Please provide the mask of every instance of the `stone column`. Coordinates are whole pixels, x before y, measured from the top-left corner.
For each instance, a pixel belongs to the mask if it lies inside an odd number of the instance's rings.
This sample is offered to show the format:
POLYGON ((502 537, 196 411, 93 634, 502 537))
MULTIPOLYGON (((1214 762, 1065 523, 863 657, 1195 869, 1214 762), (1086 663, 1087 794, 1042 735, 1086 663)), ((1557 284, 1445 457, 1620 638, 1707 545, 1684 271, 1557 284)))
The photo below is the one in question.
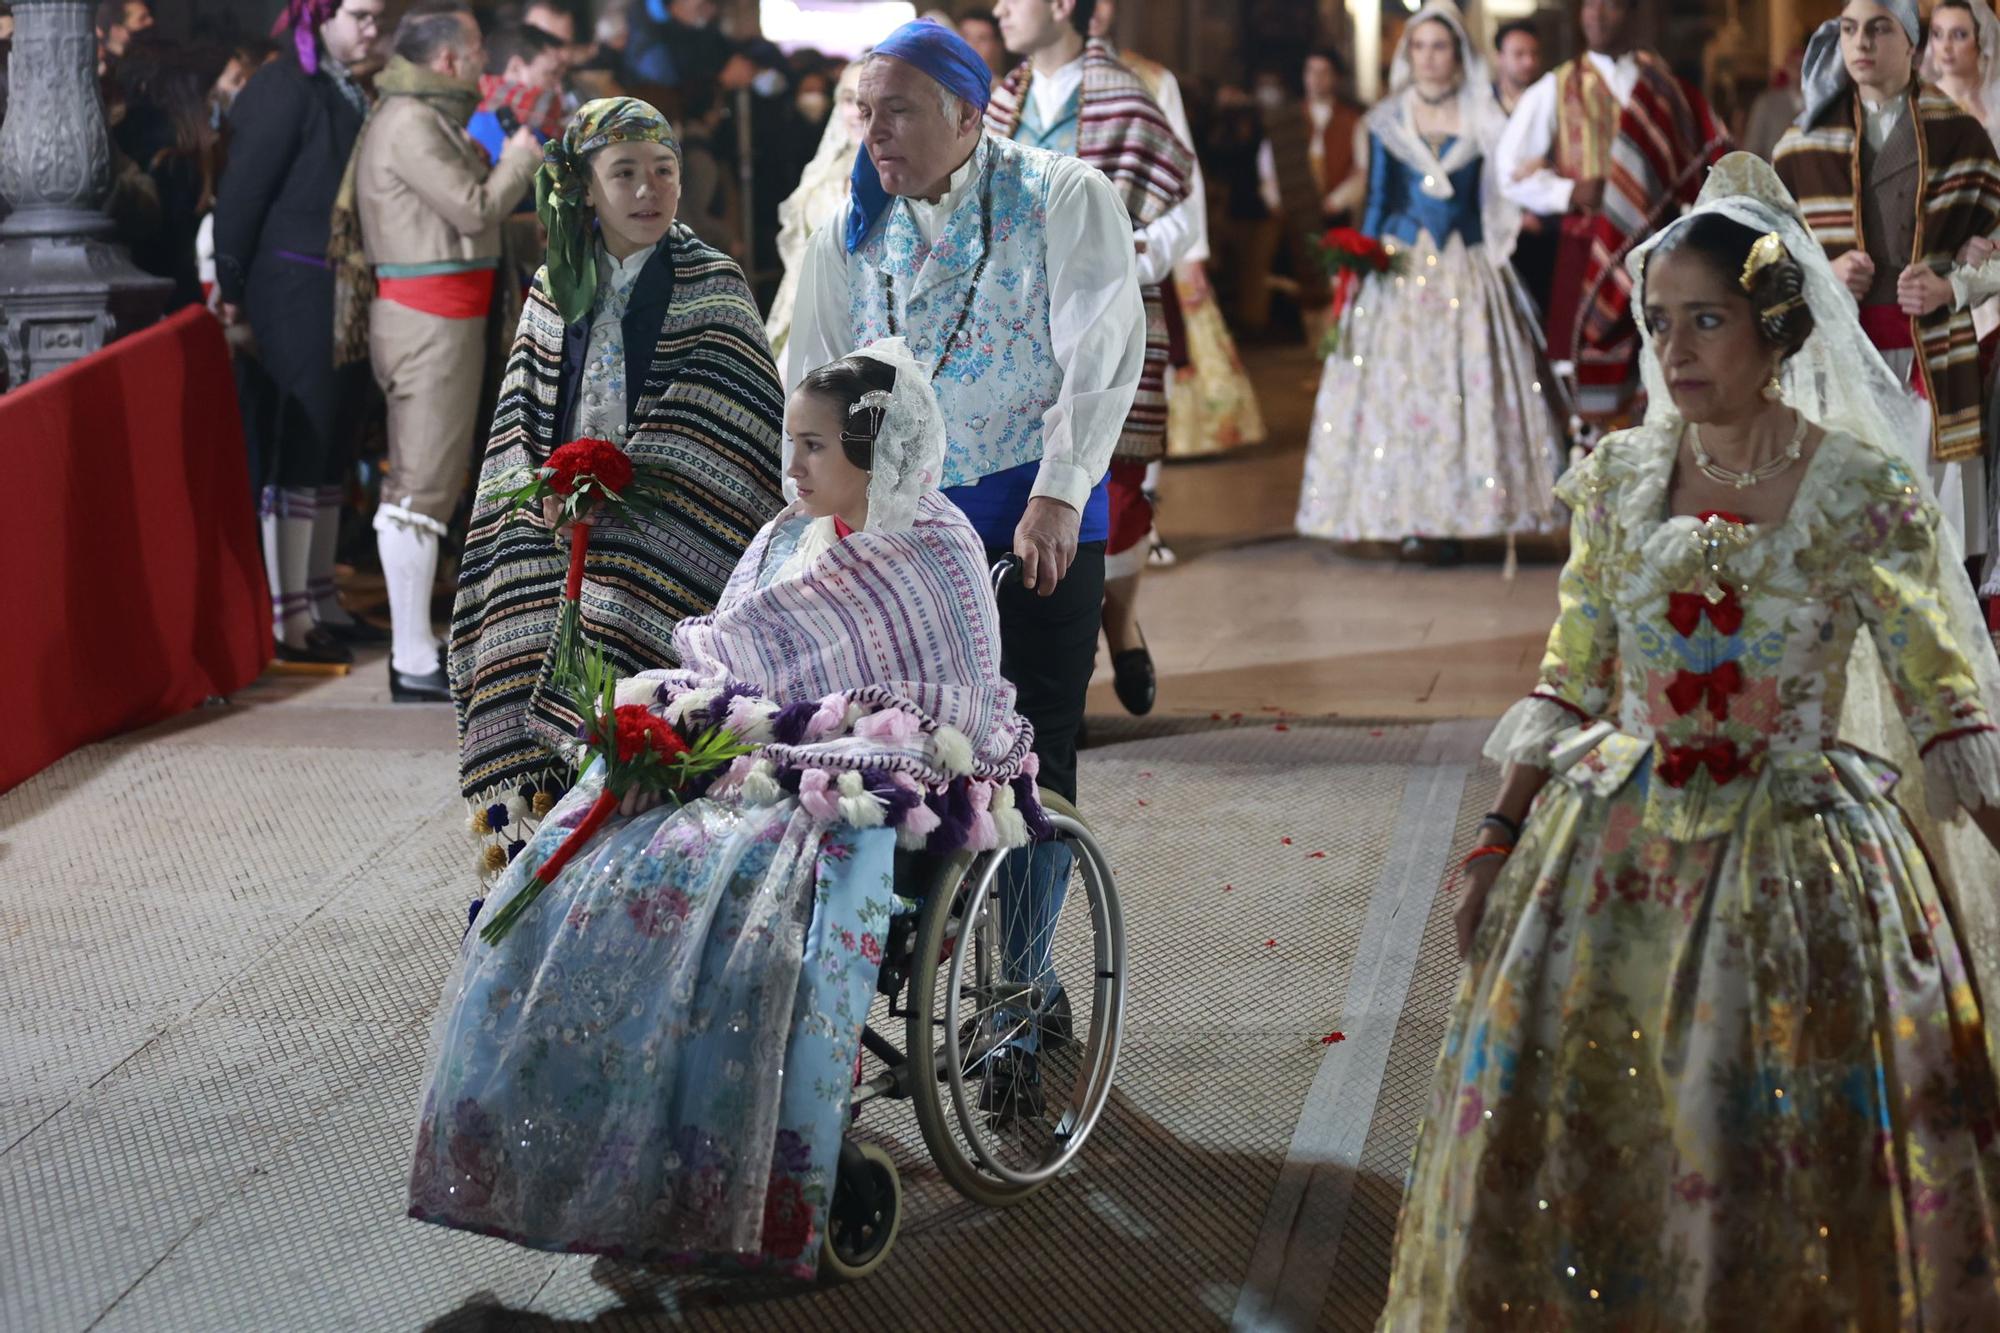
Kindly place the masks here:
POLYGON ((0 387, 14 387, 89 354, 115 338, 158 321, 172 283, 137 270, 123 248, 111 242, 112 222, 102 209, 112 190, 110 143, 96 81, 96 43, 89 0, 13 0, 15 28, 9 67, 10 96, 6 121, 0 125, 0 191, 13 210, 0 225, 0 387))

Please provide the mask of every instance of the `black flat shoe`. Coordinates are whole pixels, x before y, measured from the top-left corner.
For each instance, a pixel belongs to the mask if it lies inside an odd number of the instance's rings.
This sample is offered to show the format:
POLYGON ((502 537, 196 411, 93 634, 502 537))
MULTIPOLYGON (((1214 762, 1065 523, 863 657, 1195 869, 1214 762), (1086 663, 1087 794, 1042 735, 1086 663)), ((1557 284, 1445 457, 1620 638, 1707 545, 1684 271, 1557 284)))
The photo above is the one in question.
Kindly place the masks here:
POLYGON ((979 1097, 979 1110, 991 1118, 995 1128, 1003 1128, 1015 1121, 1041 1119, 1047 1110, 1040 1082, 1037 1056, 1031 1053, 1012 1048, 997 1052, 988 1060, 979 1097))
POLYGON ((419 675, 399 672, 395 667, 393 659, 388 663, 392 701, 399 703, 451 703, 451 694, 448 680, 441 664, 430 673, 419 675))
POLYGON ((353 653, 347 646, 328 635, 316 626, 306 634, 304 646, 294 646, 281 639, 274 644, 274 657, 278 663, 293 665, 352 665, 353 653))
POLYGON ((1157 696, 1156 672, 1149 651, 1143 644, 1139 647, 1117 653, 1112 656, 1115 692, 1124 708, 1133 716, 1144 716, 1152 710, 1157 696))
POLYGON ((357 618, 346 624, 331 622, 321 622, 315 627, 335 641, 353 647, 374 647, 391 643, 391 634, 388 629, 357 618))

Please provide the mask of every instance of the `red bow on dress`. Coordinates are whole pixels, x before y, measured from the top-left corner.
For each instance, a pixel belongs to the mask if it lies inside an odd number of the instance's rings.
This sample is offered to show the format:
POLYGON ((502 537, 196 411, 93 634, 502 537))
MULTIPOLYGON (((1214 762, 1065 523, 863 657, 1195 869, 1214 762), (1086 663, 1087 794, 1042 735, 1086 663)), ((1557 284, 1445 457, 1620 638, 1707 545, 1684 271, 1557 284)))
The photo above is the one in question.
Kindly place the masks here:
POLYGON ((1691 592, 1670 594, 1667 621, 1683 638, 1692 635, 1705 613, 1717 630, 1725 636, 1735 634, 1742 626, 1744 613, 1735 591, 1730 589, 1720 601, 1711 603, 1703 594, 1691 592))
POLYGON ((1743 678, 1739 664, 1731 660, 1707 674, 1682 670, 1666 688, 1666 697, 1678 715, 1685 715, 1694 710, 1706 696, 1710 711, 1717 720, 1724 720, 1728 717, 1729 697, 1742 690, 1743 678))
POLYGON ((1706 767, 1717 785, 1727 784, 1745 771, 1749 764, 1739 753, 1736 744, 1723 739, 1703 744, 1665 747, 1656 771, 1663 782, 1676 789, 1686 786, 1702 767, 1706 767))

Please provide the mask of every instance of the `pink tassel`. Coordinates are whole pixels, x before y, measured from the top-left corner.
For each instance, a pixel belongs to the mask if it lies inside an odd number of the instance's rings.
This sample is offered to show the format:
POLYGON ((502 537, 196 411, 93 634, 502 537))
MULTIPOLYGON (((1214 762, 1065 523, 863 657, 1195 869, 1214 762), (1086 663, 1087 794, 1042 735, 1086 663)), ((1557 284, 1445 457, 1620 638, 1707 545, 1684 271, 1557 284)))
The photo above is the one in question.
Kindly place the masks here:
POLYGON ((976 782, 969 784, 968 795, 974 814, 967 842, 968 848, 975 851, 993 850, 999 846, 999 833, 990 808, 993 796, 993 787, 988 783, 976 782))
POLYGON ((824 769, 807 769, 802 774, 799 792, 800 806, 815 819, 832 821, 839 817, 839 794, 832 784, 831 775, 824 769))
POLYGON ((847 702, 844 694, 836 693, 825 697, 821 702, 820 708, 809 721, 806 728, 807 740, 815 740, 842 731, 845 725, 847 702))
POLYGON ((891 706, 857 720, 853 732, 859 738, 891 746, 904 746, 920 734, 921 724, 913 714, 891 706))

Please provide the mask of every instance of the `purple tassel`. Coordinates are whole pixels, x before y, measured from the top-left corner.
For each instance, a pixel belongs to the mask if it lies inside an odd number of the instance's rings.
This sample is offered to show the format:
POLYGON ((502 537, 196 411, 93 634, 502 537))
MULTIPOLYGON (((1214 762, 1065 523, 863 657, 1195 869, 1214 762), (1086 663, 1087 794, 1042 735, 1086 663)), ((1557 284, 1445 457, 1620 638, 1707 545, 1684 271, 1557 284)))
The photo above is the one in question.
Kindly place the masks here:
POLYGON ((926 797, 926 803, 940 817, 940 827, 931 835, 931 850, 947 854, 962 849, 969 839, 975 816, 966 779, 960 778, 951 783, 942 793, 933 793, 926 797))
POLYGON ((1037 782, 1032 778, 1022 774, 1011 780, 1017 807, 1023 818, 1032 839, 1037 842, 1053 841, 1058 835, 1039 799, 1037 782))
POLYGON ((888 774, 880 770, 863 770, 863 778, 866 790, 885 805, 885 823, 891 827, 901 827, 908 812, 924 801, 921 794, 891 780, 888 774))
POLYGON ((789 746, 800 744, 804 737, 806 726, 818 710, 818 701, 805 701, 786 706, 775 715, 771 723, 773 738, 776 743, 789 746))
POLYGON ((756 698, 763 694, 759 687, 738 682, 724 687, 707 709, 700 715, 703 720, 700 729, 704 730, 721 727, 727 722, 734 700, 745 697, 756 698))

